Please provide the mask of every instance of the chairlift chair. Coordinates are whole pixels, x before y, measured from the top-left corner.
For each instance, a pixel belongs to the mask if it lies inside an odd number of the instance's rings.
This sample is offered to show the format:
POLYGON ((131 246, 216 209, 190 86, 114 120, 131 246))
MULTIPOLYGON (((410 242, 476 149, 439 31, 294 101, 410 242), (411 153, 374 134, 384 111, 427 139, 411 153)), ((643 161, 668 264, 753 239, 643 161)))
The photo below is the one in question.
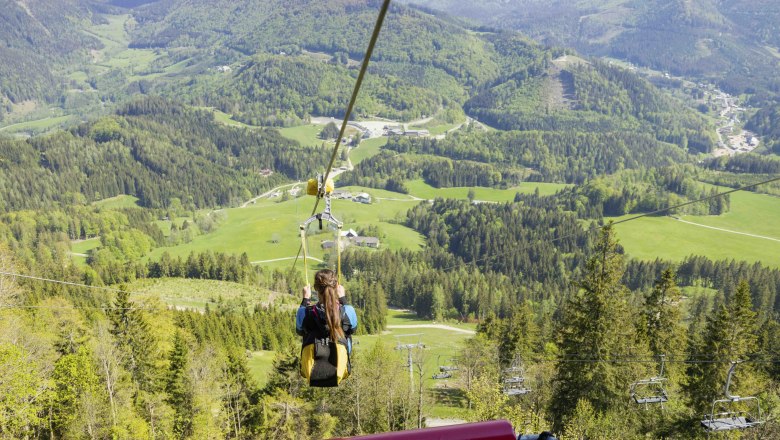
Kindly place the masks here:
POLYGON ((649 405, 660 404, 661 408, 669 399, 665 386, 666 378, 664 378, 665 355, 660 355, 661 363, 660 372, 659 376, 652 377, 648 379, 640 380, 631 384, 630 391, 630 397, 636 404, 643 405, 647 410, 649 405))
POLYGON ((713 401, 711 412, 704 417, 701 424, 707 433, 747 429, 760 425, 764 422, 759 399, 753 396, 743 397, 731 395, 729 389, 731 380, 737 365, 741 361, 732 361, 731 364, 724 389, 724 399, 717 399, 713 401))
POLYGON ((442 379, 447 379, 452 377, 452 373, 448 372, 440 372, 442 373, 434 374, 432 377, 432 378, 437 380, 442 379))
MULTIPOLYGON (((440 373, 442 373, 458 371, 459 367, 452 365, 442 365, 441 359, 442 355, 437 356, 437 362, 439 365, 439 369, 440 373)), ((456 360, 456 358, 450 357, 448 356, 444 358, 448 358, 451 360, 456 360)))
POLYGON ((508 396, 518 396, 528 394, 531 390, 525 386, 524 370, 522 366, 522 362, 518 357, 509 368, 503 370, 503 393, 508 396))
POLYGON ((504 380, 503 393, 508 396, 518 396, 528 394, 531 390, 524 386, 524 378, 518 377, 514 377, 512 378, 508 378, 504 380))

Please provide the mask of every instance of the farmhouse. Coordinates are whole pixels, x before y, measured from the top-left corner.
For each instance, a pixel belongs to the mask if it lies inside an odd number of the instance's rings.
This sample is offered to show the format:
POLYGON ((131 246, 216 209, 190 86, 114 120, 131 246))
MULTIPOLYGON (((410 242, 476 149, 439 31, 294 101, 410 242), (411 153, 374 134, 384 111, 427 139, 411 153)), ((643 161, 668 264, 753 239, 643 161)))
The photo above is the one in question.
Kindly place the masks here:
POLYGON ((369 194, 365 193, 358 193, 353 199, 354 202, 364 203, 365 204, 370 204, 371 202, 371 197, 369 194))
POLYGON ((330 196, 334 199, 352 199, 353 195, 349 192, 340 190, 335 190, 330 196))
POLYGON ((340 234, 341 237, 350 239, 355 238, 359 236, 357 232, 356 232, 352 229, 350 229, 346 231, 342 231, 340 234))
POLYGON ((430 135, 430 131, 423 129, 419 129, 421 130, 408 130, 404 132, 404 135, 412 137, 426 137, 430 135))
POLYGON ((379 247, 380 242, 378 238, 374 237, 356 237, 352 240, 357 246, 374 248, 375 249, 379 247))

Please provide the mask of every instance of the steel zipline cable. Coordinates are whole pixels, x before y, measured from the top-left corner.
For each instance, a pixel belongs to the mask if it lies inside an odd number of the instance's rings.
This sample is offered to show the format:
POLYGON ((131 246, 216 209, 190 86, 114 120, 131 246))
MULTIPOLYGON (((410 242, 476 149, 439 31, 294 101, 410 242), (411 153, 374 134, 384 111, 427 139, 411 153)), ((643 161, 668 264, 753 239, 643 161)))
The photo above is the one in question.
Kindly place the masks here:
MULTIPOLYGON (((332 153, 324 175, 322 181, 326 183, 330 175, 350 117, 353 111, 360 90, 372 55, 386 16, 391 0, 384 0, 382 5, 370 39, 351 97, 332 153)), ((318 193, 311 215, 315 214, 319 205, 321 197, 318 193)), ((302 244, 299 248, 293 264, 294 269, 301 254, 302 244)))

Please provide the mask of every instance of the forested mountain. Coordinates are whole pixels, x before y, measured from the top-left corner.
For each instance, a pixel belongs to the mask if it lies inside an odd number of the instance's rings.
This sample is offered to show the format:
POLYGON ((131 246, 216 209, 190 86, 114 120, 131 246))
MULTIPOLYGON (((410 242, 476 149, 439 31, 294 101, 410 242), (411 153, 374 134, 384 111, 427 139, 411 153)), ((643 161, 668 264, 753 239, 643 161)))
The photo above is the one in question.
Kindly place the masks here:
POLYGON ((606 1, 594 0, 562 1, 519 0, 474 2, 459 0, 404 0, 404 2, 427 6, 474 19, 490 26, 520 30, 548 44, 572 47, 586 54, 614 56, 675 74, 710 78, 719 82, 730 93, 754 92, 760 90, 778 92, 776 49, 779 45, 776 31, 780 23, 780 12, 773 1, 732 0, 726 1, 704 0, 687 1, 671 0, 638 1, 634 0, 606 1))
POLYGON ((716 143, 712 125, 703 117, 673 98, 661 92, 647 81, 628 71, 596 61, 592 63, 565 61, 566 57, 553 62, 548 70, 543 66, 532 64, 528 69, 504 77, 500 82, 470 99, 464 107, 469 114, 500 128, 530 130, 569 130, 605 132, 620 131, 652 133, 658 140, 674 144, 694 151, 709 152, 716 143), (553 86, 558 86, 562 91, 555 95, 553 86))
POLYGON ((246 199, 287 179, 309 177, 325 160, 326 151, 304 149, 272 129, 258 131, 238 130, 215 123, 212 112, 192 110, 157 98, 149 98, 123 106, 114 117, 107 117, 68 131, 22 141, 1 139, 0 196, 4 209, 44 208, 54 202, 65 202, 76 194, 83 194, 89 201, 122 194, 136 195, 146 207, 165 207, 173 197, 192 207, 227 206, 246 199), (262 177, 259 172, 264 169, 276 171, 271 177, 262 177))
MULTIPOLYGON (((132 45, 144 47, 168 47, 191 46, 207 48, 216 44, 249 55, 259 52, 274 53, 294 53, 304 50, 329 54, 344 53, 351 59, 360 61, 366 46, 366 38, 376 19, 376 13, 379 2, 364 0, 343 0, 327 2, 306 0, 286 1, 276 0, 260 2, 247 0, 239 1, 175 1, 154 3, 135 11, 140 26, 132 45)), ((485 41, 461 27, 402 6, 393 6, 374 54, 373 61, 432 66, 443 70, 469 85, 484 83, 498 74, 498 64, 494 58, 494 53, 485 41)))
POLYGON ((80 62, 87 59, 87 50, 102 47, 100 41, 82 31, 79 23, 88 21, 94 17, 83 0, 31 0, 27 1, 5 0, 0 7, 0 60, 0 105, 9 105, 27 100, 42 99, 51 101, 59 97, 61 91, 61 81, 56 70, 65 68, 65 64, 80 62))

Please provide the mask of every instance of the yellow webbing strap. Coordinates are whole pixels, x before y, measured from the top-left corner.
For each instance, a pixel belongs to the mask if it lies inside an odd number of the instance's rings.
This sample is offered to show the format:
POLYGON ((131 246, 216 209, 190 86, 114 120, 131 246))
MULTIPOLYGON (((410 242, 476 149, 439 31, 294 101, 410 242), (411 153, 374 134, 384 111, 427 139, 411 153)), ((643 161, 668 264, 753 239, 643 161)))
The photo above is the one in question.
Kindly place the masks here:
POLYGON ((337 280, 340 285, 341 283, 341 245, 340 247, 341 235, 342 225, 338 225, 336 246, 337 248, 337 280))
POLYGON ((301 225, 300 228, 300 233, 302 242, 301 247, 303 256, 304 270, 304 278, 306 281, 306 287, 310 287, 308 276, 307 253, 306 245, 305 226, 301 225))

